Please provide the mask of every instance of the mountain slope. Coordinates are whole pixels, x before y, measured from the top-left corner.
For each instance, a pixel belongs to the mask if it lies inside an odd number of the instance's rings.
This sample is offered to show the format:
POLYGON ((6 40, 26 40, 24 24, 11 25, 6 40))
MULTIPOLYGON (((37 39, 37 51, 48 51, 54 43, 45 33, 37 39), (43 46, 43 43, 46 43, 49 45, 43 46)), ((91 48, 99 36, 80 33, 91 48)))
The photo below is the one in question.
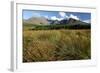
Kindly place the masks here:
POLYGON ((74 25, 88 25, 90 23, 88 23, 78 20, 71 18, 67 21, 67 24, 74 25))
POLYGON ((49 24, 46 18, 40 17, 32 17, 27 20, 22 21, 25 23, 38 25, 45 25, 49 24))

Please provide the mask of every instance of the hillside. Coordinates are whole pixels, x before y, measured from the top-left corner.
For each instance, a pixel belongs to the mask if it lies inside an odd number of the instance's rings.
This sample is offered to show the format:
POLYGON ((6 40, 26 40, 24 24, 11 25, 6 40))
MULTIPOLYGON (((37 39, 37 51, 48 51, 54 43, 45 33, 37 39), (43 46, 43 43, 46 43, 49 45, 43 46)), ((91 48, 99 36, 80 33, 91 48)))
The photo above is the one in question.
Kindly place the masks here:
POLYGON ((23 20, 24 23, 31 24, 41 25, 45 25, 49 24, 46 18, 38 17, 32 17, 26 20, 23 20))

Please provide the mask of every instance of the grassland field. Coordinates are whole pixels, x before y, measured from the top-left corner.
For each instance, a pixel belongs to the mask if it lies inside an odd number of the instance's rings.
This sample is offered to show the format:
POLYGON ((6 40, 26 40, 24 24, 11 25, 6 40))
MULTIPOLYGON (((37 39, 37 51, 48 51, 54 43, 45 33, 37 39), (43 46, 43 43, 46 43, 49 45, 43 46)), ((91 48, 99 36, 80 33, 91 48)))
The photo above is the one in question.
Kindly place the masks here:
POLYGON ((73 60, 81 60, 90 59, 91 57, 91 30, 89 29, 76 29, 78 30, 72 29, 63 29, 55 30, 57 29, 51 30, 29 30, 25 28, 24 30, 23 28, 23 62, 32 62, 49 61, 56 61, 73 60))

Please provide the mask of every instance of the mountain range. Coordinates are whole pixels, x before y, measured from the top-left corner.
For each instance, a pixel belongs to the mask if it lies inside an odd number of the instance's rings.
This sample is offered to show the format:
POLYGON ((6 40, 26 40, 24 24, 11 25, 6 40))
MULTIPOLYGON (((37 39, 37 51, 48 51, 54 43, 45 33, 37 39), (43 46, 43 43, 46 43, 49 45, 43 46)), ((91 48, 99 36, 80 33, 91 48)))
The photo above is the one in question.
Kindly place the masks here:
POLYGON ((74 18, 65 19, 58 21, 60 20, 55 20, 47 19, 43 17, 32 17, 26 20, 24 18, 23 22, 29 24, 42 25, 51 25, 56 24, 61 25, 59 24, 66 25, 64 24, 69 25, 90 25, 90 23, 87 23, 80 20, 72 19, 74 18))

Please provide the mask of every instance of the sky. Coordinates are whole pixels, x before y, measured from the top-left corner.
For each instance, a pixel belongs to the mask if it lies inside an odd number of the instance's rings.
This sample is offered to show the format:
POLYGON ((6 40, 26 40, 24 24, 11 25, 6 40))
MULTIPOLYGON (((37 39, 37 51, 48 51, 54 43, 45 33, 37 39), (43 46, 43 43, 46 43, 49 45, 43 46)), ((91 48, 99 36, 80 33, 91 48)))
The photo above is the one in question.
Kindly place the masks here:
POLYGON ((56 20, 60 20, 58 21, 65 19, 73 18, 77 20, 80 20, 84 22, 90 23, 91 19, 91 13, 84 13, 80 12, 82 13, 76 12, 68 12, 54 11, 46 11, 32 10, 23 10, 23 19, 28 19, 32 17, 43 17, 49 19, 56 20))

